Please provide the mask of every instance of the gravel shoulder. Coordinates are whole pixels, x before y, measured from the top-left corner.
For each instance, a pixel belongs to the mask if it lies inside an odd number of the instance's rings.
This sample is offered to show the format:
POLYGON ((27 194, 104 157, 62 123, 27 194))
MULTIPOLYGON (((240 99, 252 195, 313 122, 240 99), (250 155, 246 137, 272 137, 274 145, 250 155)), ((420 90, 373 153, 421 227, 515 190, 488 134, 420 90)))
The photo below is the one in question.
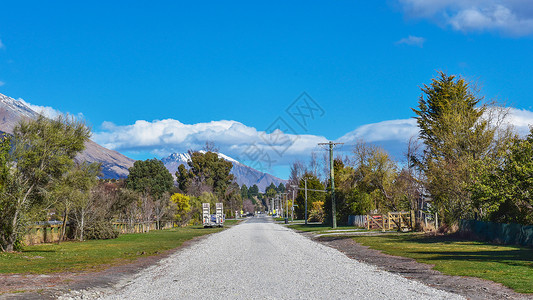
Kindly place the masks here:
POLYGON ((399 275, 381 270, 374 266, 351 259, 335 249, 313 241, 283 226, 271 223, 268 218, 254 218, 229 229, 210 236, 173 254, 151 267, 145 269, 133 276, 125 277, 111 288, 81 290, 65 295, 60 299, 85 299, 90 298, 113 299, 252 299, 339 299, 362 297, 370 297, 384 299, 464 299, 461 296, 433 288, 416 281, 407 279, 399 275))

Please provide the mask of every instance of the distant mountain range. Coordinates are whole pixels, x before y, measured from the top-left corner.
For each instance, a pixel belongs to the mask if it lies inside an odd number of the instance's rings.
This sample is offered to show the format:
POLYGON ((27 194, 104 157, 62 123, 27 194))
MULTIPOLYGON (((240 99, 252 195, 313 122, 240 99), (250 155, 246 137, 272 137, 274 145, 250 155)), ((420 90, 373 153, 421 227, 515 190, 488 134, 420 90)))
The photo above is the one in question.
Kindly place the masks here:
MULTIPOLYGON (((86 149, 76 157, 76 161, 85 161, 90 163, 97 162, 102 163, 102 178, 125 178, 129 174, 128 169, 133 166, 134 160, 123 155, 117 152, 103 147, 90 140, 85 143, 86 149)), ((39 113, 34 111, 29 107, 23 103, 0 93, 0 131, 7 133, 12 134, 15 126, 21 119, 34 119, 38 117, 39 113)))
MULTIPOLYGON (((102 178, 123 178, 127 177, 129 173, 128 169, 133 166, 134 160, 123 155, 116 151, 105 148, 90 140, 86 142, 86 149, 75 158, 80 162, 85 161, 90 163, 97 162, 102 164, 102 178)), ((1 94, 0 95, 0 131, 10 134, 12 134, 14 128, 19 121, 23 119, 35 119, 40 115, 22 102, 1 94)), ((273 183, 277 186, 281 183, 286 183, 286 181, 266 173, 254 169, 243 164, 232 158, 221 153, 218 153, 219 157, 232 162, 233 166, 231 173, 234 174, 236 181, 239 185, 245 184, 249 187, 256 184, 262 193, 266 187, 273 183)), ((190 158, 188 153, 175 153, 161 160, 174 176, 180 164, 187 166, 187 162, 190 158)))
MULTIPOLYGON (((219 158, 222 158, 233 163, 233 167, 231 173, 235 177, 237 184, 241 185, 244 184, 249 187, 253 186, 255 183, 258 187, 260 192, 264 192, 266 188, 272 183, 277 186, 281 183, 286 184, 287 181, 276 177, 267 173, 262 172, 245 165, 230 157, 221 153, 218 153, 219 158)), ((174 153, 164 158, 163 157, 162 161, 168 170, 174 175, 178 169, 179 165, 184 164, 188 168, 187 162, 191 159, 189 153, 174 153)))

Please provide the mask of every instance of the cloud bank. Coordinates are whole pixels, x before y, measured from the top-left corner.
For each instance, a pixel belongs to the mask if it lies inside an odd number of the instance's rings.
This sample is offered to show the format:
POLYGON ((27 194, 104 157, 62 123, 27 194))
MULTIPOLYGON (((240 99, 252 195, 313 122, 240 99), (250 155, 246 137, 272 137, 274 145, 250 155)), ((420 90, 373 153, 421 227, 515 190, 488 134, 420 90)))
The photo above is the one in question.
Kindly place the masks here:
MULTIPOLYGON (((314 135, 297 135, 284 133, 278 130, 268 133, 246 125, 237 121, 227 120, 213 121, 204 123, 186 124, 174 119, 148 121, 140 120, 130 125, 119 126, 109 122, 104 122, 101 127, 101 131, 94 133, 94 140, 105 147, 119 151, 146 153, 162 157, 174 152, 184 152, 190 149, 199 150, 204 146, 206 141, 212 142, 224 153, 240 161, 247 162, 262 160, 266 161, 268 166, 285 165, 295 160, 309 157, 311 152, 320 149, 316 144, 329 141, 326 137, 314 135)), ((335 140, 347 144, 343 151, 349 151, 352 145, 361 140, 381 146, 391 153, 396 159, 401 159, 410 138, 418 136, 419 131, 415 118, 406 119, 390 120, 363 125, 335 140)), ((513 127, 522 136, 529 134, 529 127, 533 122, 533 112, 527 110, 511 108, 506 122, 513 127)))
POLYGON ((455 30, 465 32, 475 32, 490 31, 512 36, 525 36, 533 34, 533 7, 530 0, 434 0, 430 1, 426 0, 398 0, 401 7, 408 16, 414 18, 420 18, 432 20, 440 25, 449 26, 455 30))
POLYGON ((288 134, 278 130, 268 133, 232 120, 223 120, 192 124, 186 124, 174 119, 164 119, 151 121, 139 120, 130 125, 118 126, 110 122, 104 122, 101 127, 103 131, 97 132, 93 135, 95 141, 105 147, 119 151, 148 152, 158 156, 166 156, 173 152, 183 152, 190 149, 197 150, 201 149, 207 141, 212 142, 218 147, 220 151, 242 161, 254 161, 263 160, 270 168, 274 165, 287 163, 304 153, 310 153, 319 143, 328 141, 325 137, 312 135, 302 135, 288 134))
MULTIPOLYGON (((286 166, 295 160, 304 160, 309 157, 312 152, 320 149, 317 144, 325 142, 332 138, 310 134, 300 135, 286 133, 277 129, 272 132, 266 132, 233 120, 223 120, 191 124, 186 124, 174 119, 164 119, 151 121, 139 120, 130 125, 116 125, 111 122, 104 122, 98 131, 93 133, 93 140, 104 147, 122 152, 145 154, 150 154, 160 158, 165 157, 174 152, 184 152, 190 149, 195 150, 201 150, 207 141, 214 143, 222 153, 226 154, 261 171, 267 172, 276 167, 286 166)), ((349 152, 355 143, 361 140, 381 146, 398 160, 402 159, 409 139, 418 136, 419 131, 415 118, 390 120, 360 126, 335 140, 346 144, 340 151, 349 152)), ((522 109, 510 108, 506 121, 521 137, 529 134, 529 126, 533 124, 533 111, 522 109)), ((18 99, 35 111, 43 113, 49 117, 56 117, 62 112, 50 107, 34 105, 18 99)))

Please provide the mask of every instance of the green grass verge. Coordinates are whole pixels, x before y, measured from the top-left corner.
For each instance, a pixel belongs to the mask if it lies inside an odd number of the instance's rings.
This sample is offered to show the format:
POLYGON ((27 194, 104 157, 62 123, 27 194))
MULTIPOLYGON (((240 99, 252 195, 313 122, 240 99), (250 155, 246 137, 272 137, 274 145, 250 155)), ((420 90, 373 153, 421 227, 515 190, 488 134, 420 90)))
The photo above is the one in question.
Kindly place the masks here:
POLYGON ((407 234, 403 235, 365 236, 355 237, 354 240, 373 249, 380 250, 387 254, 412 258, 419 262, 434 265, 434 269, 446 274, 451 275, 477 277, 500 283, 520 293, 533 293, 533 249, 516 246, 510 246, 496 245, 480 242, 460 240, 449 236, 431 237, 414 234, 407 234))
POLYGON ((325 231, 346 230, 356 230, 357 228, 353 226, 339 226, 335 229, 331 228, 331 226, 320 224, 307 224, 309 225, 301 224, 295 224, 291 225, 288 225, 288 227, 297 230, 307 232, 316 232, 316 233, 325 231))
POLYGON ((204 228, 200 226, 183 227, 164 230, 152 231, 148 233, 129 234, 120 235, 117 239, 103 240, 93 240, 82 242, 64 242, 60 244, 43 244, 25 247, 22 252, 14 253, 0 253, 0 273, 27 273, 44 274, 49 273, 70 271, 100 270, 113 265, 128 263, 139 257, 155 255, 167 250, 179 247, 185 241, 198 236, 221 231, 221 228, 204 228))

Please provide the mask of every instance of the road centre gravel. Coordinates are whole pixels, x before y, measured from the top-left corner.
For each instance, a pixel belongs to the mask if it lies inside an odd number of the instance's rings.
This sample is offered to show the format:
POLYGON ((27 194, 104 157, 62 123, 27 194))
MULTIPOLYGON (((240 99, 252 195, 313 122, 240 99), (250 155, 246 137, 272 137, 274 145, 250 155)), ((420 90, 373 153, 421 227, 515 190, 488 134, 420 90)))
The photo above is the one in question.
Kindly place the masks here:
POLYGON ((352 299, 362 297, 372 297, 376 299, 465 299, 458 295, 445 292, 349 258, 341 252, 313 241, 283 226, 273 223, 269 217, 255 217, 229 229, 213 235, 177 252, 169 257, 129 278, 125 278, 112 288, 74 291, 59 299, 244 299, 352 299))

